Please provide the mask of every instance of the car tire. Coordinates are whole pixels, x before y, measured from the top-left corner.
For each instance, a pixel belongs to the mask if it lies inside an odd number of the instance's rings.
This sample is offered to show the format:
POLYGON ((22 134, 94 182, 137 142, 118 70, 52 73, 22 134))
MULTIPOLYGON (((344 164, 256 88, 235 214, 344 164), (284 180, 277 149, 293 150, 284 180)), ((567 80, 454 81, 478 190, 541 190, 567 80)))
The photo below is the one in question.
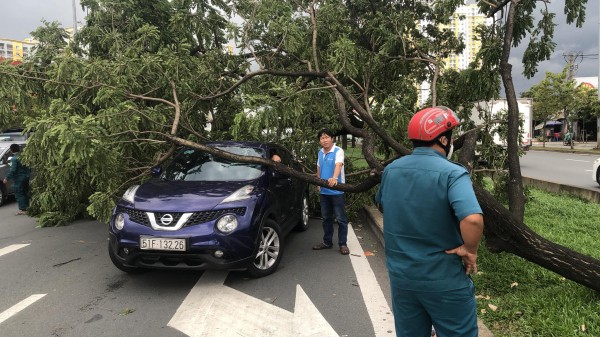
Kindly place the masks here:
POLYGON ((257 278, 266 276, 274 272, 278 266, 283 256, 284 240, 281 234, 281 231, 278 225, 275 221, 269 219, 265 221, 264 225, 260 231, 259 246, 253 261, 249 265, 247 269, 248 274, 252 277, 257 278))
POLYGON ((0 184, 0 206, 4 205, 5 201, 6 203, 7 196, 5 192, 5 188, 4 183, 3 185, 1 181, 0 184))
POLYGON ((120 270, 127 273, 132 274, 138 274, 146 272, 147 270, 142 268, 132 267, 126 266, 120 261, 118 259, 114 254, 112 247, 111 247, 109 243, 108 247, 109 255, 111 261, 114 265, 116 267, 120 270))
POLYGON ((599 167, 596 172, 596 181, 600 186, 600 167, 599 167))
POLYGON ((300 218, 298 223, 295 228, 295 230, 300 231, 306 231, 309 227, 309 209, 308 196, 309 195, 305 194, 302 199, 302 204, 300 214, 300 218))

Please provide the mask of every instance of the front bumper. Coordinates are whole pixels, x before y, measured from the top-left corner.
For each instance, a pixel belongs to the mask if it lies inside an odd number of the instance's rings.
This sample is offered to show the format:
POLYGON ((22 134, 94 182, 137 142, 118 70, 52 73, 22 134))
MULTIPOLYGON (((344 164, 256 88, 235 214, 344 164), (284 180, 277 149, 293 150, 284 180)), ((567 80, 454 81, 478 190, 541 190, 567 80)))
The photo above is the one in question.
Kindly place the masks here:
POLYGON ((194 270, 217 269, 245 269, 253 260, 253 255, 241 258, 234 256, 227 252, 220 258, 214 257, 214 252, 218 250, 224 251, 219 246, 207 246, 201 249, 192 249, 185 252, 177 252, 155 251, 141 250, 138 245, 132 245, 120 244, 115 233, 109 233, 109 248, 112 252, 114 257, 127 267, 133 267, 155 269, 177 269, 194 270))
POLYGON ((141 220, 140 212, 124 212, 117 207, 109 225, 109 248, 113 257, 126 267, 133 267, 155 269, 180 269, 193 270, 216 269, 245 269, 254 259, 257 249, 258 236, 260 224, 258 223, 257 216, 252 209, 238 215, 238 228, 228 236, 215 230, 215 224, 218 219, 217 215, 204 223, 192 223, 175 230, 165 230, 157 229, 141 220), (140 236, 164 238, 173 238, 186 239, 186 251, 140 250, 140 236), (125 227, 119 231, 114 225, 115 215, 119 212, 125 214, 125 227), (223 256, 215 257, 215 251, 220 251, 223 256))

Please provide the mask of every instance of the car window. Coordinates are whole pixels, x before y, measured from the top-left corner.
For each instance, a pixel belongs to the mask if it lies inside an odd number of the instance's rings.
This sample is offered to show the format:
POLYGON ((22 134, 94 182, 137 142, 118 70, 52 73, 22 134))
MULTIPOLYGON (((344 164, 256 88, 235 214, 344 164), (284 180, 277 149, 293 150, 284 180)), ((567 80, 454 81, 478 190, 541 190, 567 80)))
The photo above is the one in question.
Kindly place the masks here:
POLYGON ((6 148, 0 148, 0 153, 3 153, 2 157, 0 159, 0 163, 4 164, 8 163, 8 159, 12 156, 12 151, 6 148))
MULTIPOLYGON (((176 156, 167 167, 161 176, 162 179, 173 181, 225 181, 250 180, 258 178, 263 173, 263 166, 259 164, 240 163, 231 161, 194 149, 185 149, 176 156)), ((216 147, 222 150, 243 156, 263 157, 263 152, 261 149, 246 147, 230 147, 216 147)))

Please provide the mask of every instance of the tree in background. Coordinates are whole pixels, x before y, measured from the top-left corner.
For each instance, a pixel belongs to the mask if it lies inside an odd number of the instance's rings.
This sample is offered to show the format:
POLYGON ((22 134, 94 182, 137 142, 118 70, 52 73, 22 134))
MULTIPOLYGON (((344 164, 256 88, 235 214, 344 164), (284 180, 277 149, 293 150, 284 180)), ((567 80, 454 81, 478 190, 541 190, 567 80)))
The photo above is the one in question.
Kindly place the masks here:
MULTIPOLYGON (((573 98, 576 93, 574 85, 574 80, 567 80, 567 72, 566 68, 560 73, 556 73, 546 72, 546 77, 539 83, 532 86, 529 90, 523 94, 533 98, 534 102, 533 107, 534 119, 543 121, 544 125, 543 130, 544 147, 546 139, 546 123, 551 119, 556 119, 561 111, 570 111, 574 108, 573 104, 574 102, 573 98)), ((568 112, 565 112, 565 118, 567 118, 568 112)))
POLYGON ((600 102, 598 99, 598 90, 581 85, 575 89, 574 102, 572 112, 573 110, 573 118, 582 121, 582 133, 580 136, 580 140, 587 141, 588 135, 587 131, 585 128, 585 123, 587 120, 596 119, 600 116, 600 102))

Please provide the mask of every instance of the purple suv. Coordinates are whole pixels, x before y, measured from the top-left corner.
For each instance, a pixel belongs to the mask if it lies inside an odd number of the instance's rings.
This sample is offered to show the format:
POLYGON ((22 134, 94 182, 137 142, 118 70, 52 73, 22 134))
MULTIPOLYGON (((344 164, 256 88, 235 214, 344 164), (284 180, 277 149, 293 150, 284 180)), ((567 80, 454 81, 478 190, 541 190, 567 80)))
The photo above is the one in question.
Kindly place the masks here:
MULTIPOLYGON (((233 162, 196 149, 185 148, 177 153, 164 167, 155 167, 152 171, 154 178, 148 182, 130 187, 116 205, 109 226, 109 255, 114 265, 125 272, 134 273, 149 269, 246 269, 252 277, 262 277, 274 272, 281 260, 285 242, 283 236, 293 229, 303 231, 308 228, 308 187, 306 183, 259 164, 233 162)), ((277 154, 285 165, 298 169, 298 164, 287 150, 274 144, 228 141, 205 144, 235 154, 270 159, 273 154, 277 154)))

